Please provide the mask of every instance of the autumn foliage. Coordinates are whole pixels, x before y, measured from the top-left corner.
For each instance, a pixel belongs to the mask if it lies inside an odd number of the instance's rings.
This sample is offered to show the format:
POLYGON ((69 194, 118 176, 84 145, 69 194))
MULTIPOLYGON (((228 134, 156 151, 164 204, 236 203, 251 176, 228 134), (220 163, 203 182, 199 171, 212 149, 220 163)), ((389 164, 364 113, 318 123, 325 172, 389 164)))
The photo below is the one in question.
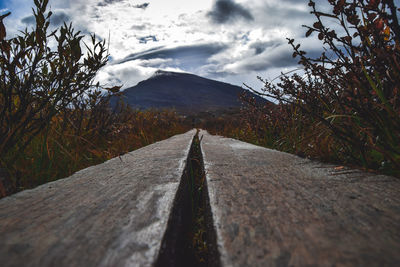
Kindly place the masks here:
MULTIPOLYGON (((283 74, 278 85, 260 78, 264 84, 263 95, 275 99, 279 108, 264 112, 264 118, 256 124, 252 124, 253 132, 257 133, 264 129, 273 135, 273 147, 303 155, 327 160, 359 165, 394 175, 400 176, 400 29, 398 17, 399 11, 392 0, 349 1, 341 0, 329 0, 333 12, 327 13, 319 11, 315 2, 310 0, 309 5, 316 20, 312 26, 307 26, 306 37, 317 36, 325 50, 318 58, 310 58, 293 39, 287 39, 294 50, 293 57, 297 57, 303 68, 303 72, 290 75, 283 74)), ((247 112, 247 119, 254 118, 254 112, 247 112)), ((253 105, 254 109, 261 109, 253 105)))

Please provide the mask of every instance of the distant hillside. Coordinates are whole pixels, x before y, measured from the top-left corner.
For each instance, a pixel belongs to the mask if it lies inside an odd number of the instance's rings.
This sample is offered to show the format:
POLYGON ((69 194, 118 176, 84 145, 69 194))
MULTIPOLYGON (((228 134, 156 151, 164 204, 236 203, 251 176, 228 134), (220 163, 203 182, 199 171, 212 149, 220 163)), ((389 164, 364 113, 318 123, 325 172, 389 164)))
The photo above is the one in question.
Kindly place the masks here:
MULTIPOLYGON (((185 73, 169 72, 158 70, 155 74, 148 79, 140 82, 135 86, 127 89, 123 91, 123 96, 124 102, 134 108, 142 109, 157 108, 174 108, 179 112, 187 113, 194 112, 222 110, 233 108, 237 108, 241 106, 239 95, 243 92, 247 94, 252 95, 260 102, 267 102, 266 100, 240 87, 190 74, 185 73)), ((116 99, 112 99, 112 105, 116 105, 116 99)))

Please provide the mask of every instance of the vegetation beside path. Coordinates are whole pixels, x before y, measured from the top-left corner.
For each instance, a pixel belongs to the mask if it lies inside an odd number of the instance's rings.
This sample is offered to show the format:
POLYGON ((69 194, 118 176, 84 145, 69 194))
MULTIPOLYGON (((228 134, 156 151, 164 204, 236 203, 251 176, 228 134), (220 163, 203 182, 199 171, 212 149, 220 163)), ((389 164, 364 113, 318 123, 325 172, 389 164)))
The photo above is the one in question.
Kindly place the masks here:
POLYGON ((280 75, 280 82, 276 83, 259 78, 264 85, 261 95, 275 100, 276 106, 259 106, 250 99, 244 99, 249 105, 243 112, 243 118, 240 124, 236 121, 227 121, 217 127, 211 128, 211 132, 216 133, 303 156, 341 164, 357 166, 395 176, 400 177, 400 30, 399 21, 400 9, 396 7, 393 0, 371 0, 343 1, 328 0, 331 6, 331 13, 320 12, 314 1, 309 1, 310 12, 315 18, 315 24, 306 27, 306 36, 310 38, 317 37, 325 51, 317 58, 309 57, 293 39, 287 39, 293 48, 293 57, 298 58, 302 71, 292 74, 288 73, 280 75))

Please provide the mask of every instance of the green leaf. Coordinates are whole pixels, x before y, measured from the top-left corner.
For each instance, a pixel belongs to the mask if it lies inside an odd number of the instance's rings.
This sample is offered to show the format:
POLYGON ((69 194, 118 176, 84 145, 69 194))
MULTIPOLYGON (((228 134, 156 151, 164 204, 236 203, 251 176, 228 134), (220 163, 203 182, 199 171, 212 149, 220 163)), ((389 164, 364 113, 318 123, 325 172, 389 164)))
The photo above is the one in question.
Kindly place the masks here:
POLYGON ((363 65, 361 65, 363 72, 369 83, 372 88, 378 96, 379 98, 388 110, 389 111, 394 112, 392 108, 385 97, 383 92, 380 87, 382 86, 377 86, 372 79, 368 74, 367 71, 363 65))

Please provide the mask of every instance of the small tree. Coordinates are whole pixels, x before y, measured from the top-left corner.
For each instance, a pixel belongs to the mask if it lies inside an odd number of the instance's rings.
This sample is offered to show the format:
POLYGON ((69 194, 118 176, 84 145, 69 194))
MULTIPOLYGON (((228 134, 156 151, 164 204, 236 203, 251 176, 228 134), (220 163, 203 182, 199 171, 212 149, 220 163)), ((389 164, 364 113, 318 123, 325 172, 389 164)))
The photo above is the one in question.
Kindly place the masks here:
POLYGON ((1 17, 0 24, 0 147, 0 153, 2 164, 12 161, 13 155, 22 152, 35 136, 48 126, 54 116, 71 107, 72 103, 93 88, 99 88, 99 84, 94 85, 94 78, 99 69, 106 64, 108 56, 104 41, 96 41, 95 35, 91 36, 91 46, 85 45, 88 53, 83 57, 81 46, 82 36, 72 28, 72 24, 65 24, 55 31, 48 33, 50 22, 51 12, 46 13, 48 0, 33 0, 36 8, 33 12, 36 22, 36 28, 31 30, 26 29, 19 35, 10 39, 5 39, 6 34, 2 19, 9 14, 1 17))

